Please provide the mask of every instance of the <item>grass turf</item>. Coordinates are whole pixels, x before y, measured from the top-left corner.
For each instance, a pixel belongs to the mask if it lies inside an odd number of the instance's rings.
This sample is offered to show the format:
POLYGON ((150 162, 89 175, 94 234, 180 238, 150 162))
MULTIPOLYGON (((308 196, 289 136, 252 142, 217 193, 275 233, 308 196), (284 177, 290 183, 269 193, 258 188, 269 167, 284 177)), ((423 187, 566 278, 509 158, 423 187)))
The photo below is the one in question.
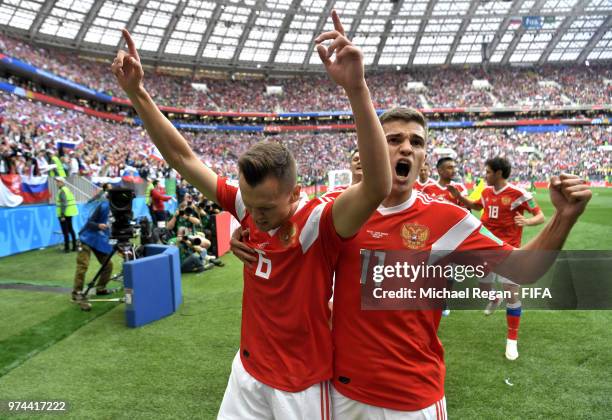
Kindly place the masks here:
MULTIPOLYGON (((139 329, 124 328, 123 307, 100 306, 89 314, 81 312, 63 296, 39 292, 0 291, 0 298, 10 304, 0 309, 0 350, 0 399, 63 399, 69 402, 68 418, 214 418, 224 391, 232 360, 239 343, 241 292, 241 266, 233 256, 225 256, 227 267, 183 278, 184 304, 177 314, 139 329)), ((520 347, 521 357, 515 362, 506 361, 503 355, 505 336, 504 310, 486 319, 480 311, 454 311, 441 325, 440 336, 446 348, 447 372, 446 394, 451 418, 607 418, 612 408, 612 381, 608 378, 612 359, 610 323, 612 312, 604 311, 577 312, 525 311, 522 322, 520 347)), ((0 264, 0 282, 18 282, 63 286, 71 286, 75 254, 61 254, 55 248, 4 258, 0 264)), ((608 220, 612 203, 612 190, 596 190, 593 201, 565 246, 571 249, 612 249, 612 222, 608 220)), ((540 190, 536 197, 547 216, 553 213, 546 192, 540 190)), ((534 236, 542 227, 525 229, 525 240, 534 236)), ((93 276, 97 263, 93 261, 89 277, 93 276)))

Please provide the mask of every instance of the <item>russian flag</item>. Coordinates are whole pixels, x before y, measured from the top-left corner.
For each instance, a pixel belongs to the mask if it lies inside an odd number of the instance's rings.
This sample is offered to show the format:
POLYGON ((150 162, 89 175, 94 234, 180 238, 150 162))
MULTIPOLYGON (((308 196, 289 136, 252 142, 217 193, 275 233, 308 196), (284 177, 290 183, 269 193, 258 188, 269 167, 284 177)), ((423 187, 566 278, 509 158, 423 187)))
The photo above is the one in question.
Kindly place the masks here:
POLYGON ((50 197, 50 192, 48 186, 48 176, 30 176, 32 177, 21 176, 21 195, 24 199, 24 203, 39 203, 48 201, 50 197))
POLYGON ((121 175, 122 179, 124 182, 133 183, 142 183, 143 181, 139 174, 138 170, 136 168, 129 166, 127 166, 123 171, 121 175))
POLYGON ((77 141, 63 140, 59 140, 55 142, 56 144, 56 148, 58 149, 63 148, 64 150, 71 149, 69 150, 74 150, 78 148, 81 144, 82 143, 82 139, 81 139, 77 141))
POLYGON ((149 157, 155 159, 159 161, 163 161, 164 160, 163 157, 159 151, 157 147, 153 146, 149 154, 149 157))

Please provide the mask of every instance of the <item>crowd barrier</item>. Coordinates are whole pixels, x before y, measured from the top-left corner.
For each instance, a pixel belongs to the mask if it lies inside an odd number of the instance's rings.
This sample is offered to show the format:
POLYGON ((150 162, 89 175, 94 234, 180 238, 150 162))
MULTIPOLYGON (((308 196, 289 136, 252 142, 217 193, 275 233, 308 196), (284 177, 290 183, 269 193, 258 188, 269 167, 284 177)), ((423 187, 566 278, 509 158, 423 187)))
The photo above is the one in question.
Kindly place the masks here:
MULTIPOLYGON (((63 237, 58 219, 56 215, 56 205, 33 205, 31 206, 21 206, 10 208, 0 208, 0 257, 6 256, 59 244, 63 242, 63 237)), ((97 203, 93 202, 88 204, 78 204, 79 214, 73 218, 73 227, 77 233, 85 223, 90 214, 94 209, 97 203)), ((143 197, 134 198, 132 209, 135 218, 149 217, 149 212, 143 197)))
MULTIPOLYGON (((0 207, 0 257, 6 256, 59 244, 63 242, 63 237, 54 205, 33 205, 8 208, 0 207)), ((217 254, 221 256, 229 251, 229 243, 232 231, 240 225, 228 212, 222 212, 216 216, 217 254)), ((96 202, 87 204, 78 204, 79 215, 73 218, 73 227, 77 233, 85 223, 89 215, 95 207, 96 202)), ((144 197, 138 197, 133 200, 133 210, 134 218, 150 217, 148 209, 145 203, 144 197)), ((303 187, 303 191, 309 195, 325 193, 327 186, 303 187)), ((612 188, 612 182, 597 181, 589 183, 593 187, 603 187, 612 188)), ((172 214, 176 209, 175 201, 168 201, 165 209, 172 214)), ((535 182, 534 187, 539 188, 548 188, 548 182, 535 182)), ((531 184, 525 183, 518 183, 525 188, 529 188, 531 184)), ((465 183, 469 189, 474 188, 474 183, 465 183)))

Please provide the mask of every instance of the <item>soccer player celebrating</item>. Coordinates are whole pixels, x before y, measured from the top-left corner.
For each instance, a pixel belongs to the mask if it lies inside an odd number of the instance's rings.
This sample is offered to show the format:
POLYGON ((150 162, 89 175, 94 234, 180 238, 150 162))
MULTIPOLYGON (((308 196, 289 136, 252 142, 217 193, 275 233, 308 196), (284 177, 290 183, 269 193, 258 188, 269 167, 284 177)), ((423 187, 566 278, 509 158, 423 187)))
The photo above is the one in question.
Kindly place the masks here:
POLYGON ((332 341, 328 322, 330 314, 327 303, 331 294, 333 270, 342 241, 355 235, 391 189, 391 174, 384 134, 375 112, 364 76, 363 54, 346 37, 337 14, 333 10, 332 17, 335 30, 321 34, 315 41, 319 55, 330 77, 345 90, 351 105, 357 128, 358 147, 365 152, 361 163, 364 179, 332 200, 300 200, 300 187, 296 184, 297 174, 295 160, 286 147, 270 142, 257 143, 239 158, 239 188, 233 186, 202 163, 190 148, 188 143, 158 109, 143 85, 143 69, 134 43, 127 30, 123 31, 129 52, 119 51, 112 65, 114 75, 132 102, 151 138, 169 164, 205 195, 233 214, 250 233, 246 243, 257 250, 257 263, 243 268, 244 285, 240 352, 236 355, 218 418, 223 419, 270 419, 317 418, 324 413, 329 417, 329 389, 326 381, 332 377, 332 341), (323 41, 332 41, 326 48, 323 41))
POLYGON ((439 177, 438 182, 433 182, 423 188, 422 192, 434 198, 442 198, 447 201, 455 204, 460 205, 460 201, 454 197, 448 189, 448 186, 452 186, 461 192, 462 195, 467 195, 467 189, 464 184, 453 181, 456 175, 456 163, 454 159, 450 157, 442 157, 437 162, 436 166, 439 177))
MULTIPOLYGON (((445 418, 444 378, 445 372, 442 346, 437 336, 442 310, 412 311, 391 310, 361 311, 361 275, 363 266, 360 256, 365 251, 377 251, 381 258, 386 250, 408 250, 432 252, 482 250, 513 250, 512 246, 497 239, 467 210, 442 200, 434 200, 412 189, 425 157, 427 134, 426 123, 422 114, 413 109, 396 108, 379 116, 387 138, 393 177, 392 191, 354 239, 344 242, 337 263, 333 326, 334 351, 333 412, 336 419, 380 419, 445 418)), ((591 197, 591 192, 583 179, 573 175, 564 174, 551 180, 550 195, 556 211, 545 228, 523 250, 559 250, 591 197)), ((511 253, 503 265, 522 268, 520 282, 534 282, 553 262, 544 267, 539 253, 511 253)), ((233 240, 233 251, 246 262, 256 260, 247 245, 233 240)), ((503 272, 510 278, 515 279, 516 272, 503 272)), ((370 260, 370 266, 378 263, 370 260)))
MULTIPOLYGON (((479 211, 484 210, 481 220, 484 226, 498 237, 514 247, 519 248, 521 244, 522 230, 524 226, 534 226, 545 222, 545 216, 535 202, 531 193, 512 185, 508 181, 511 171, 511 164, 506 158, 496 157, 485 161, 485 178, 487 186, 482 192, 480 201, 471 201, 452 186, 448 187, 449 191, 467 208, 479 211), (529 212, 534 216, 530 218, 524 217, 523 212, 529 212)), ((502 285, 504 290, 512 293, 512 298, 508 299, 506 306, 507 329, 506 358, 513 360, 519 357, 518 348, 518 334, 521 312, 521 302, 519 298, 519 285, 495 273, 491 273, 480 281, 482 289, 490 290, 496 278, 502 285)), ((501 302, 501 298, 489 301, 485 310, 485 315, 490 315, 501 302)))
POLYGON ((431 184, 435 184, 437 182, 430 177, 430 171, 431 171, 429 163, 426 160, 419 172, 419 176, 415 183, 414 188, 417 191, 422 191, 427 186, 431 184))
MULTIPOLYGON (((355 419, 424 418, 445 417, 443 348, 436 335, 442 311, 361 311, 361 279, 363 250, 408 250, 431 251, 507 250, 513 247, 500 241, 489 233, 479 220, 464 209, 443 201, 434 200, 412 190, 425 156, 427 133, 425 118, 415 110, 401 108, 388 111, 380 116, 389 146, 390 162, 393 169, 393 185, 391 193, 354 239, 343 243, 337 267, 333 322, 334 354, 333 407, 337 419, 355 419)), ((531 250, 559 250, 567 236, 592 195, 585 181, 575 176, 565 174, 552 179, 550 192, 556 211, 543 231, 522 249, 531 250)), ((521 267, 521 282, 534 281, 543 273, 538 253, 511 253, 507 264, 521 267)), ((514 281, 516 273, 507 273, 514 281)))

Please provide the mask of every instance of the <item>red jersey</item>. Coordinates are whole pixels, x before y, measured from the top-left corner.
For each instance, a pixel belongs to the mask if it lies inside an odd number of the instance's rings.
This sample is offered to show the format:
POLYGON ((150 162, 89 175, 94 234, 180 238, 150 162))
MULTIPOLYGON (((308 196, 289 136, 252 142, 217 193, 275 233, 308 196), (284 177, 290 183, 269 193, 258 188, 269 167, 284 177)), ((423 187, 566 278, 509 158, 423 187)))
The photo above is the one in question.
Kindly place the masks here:
POLYGON ((501 239, 516 247, 520 247, 523 228, 515 224, 514 217, 527 211, 533 215, 539 214, 540 210, 531 193, 521 188, 508 184, 497 192, 491 185, 487 187, 482 191, 481 198, 481 202, 483 206, 483 214, 481 218, 484 225, 493 233, 501 239))
POLYGON ((246 244, 257 251, 259 258, 258 263, 243 269, 244 286, 243 293, 240 356, 245 369, 257 380, 276 389, 292 392, 301 391, 316 383, 329 379, 332 375, 332 347, 331 334, 328 323, 330 313, 327 303, 331 296, 333 271, 342 240, 335 230, 332 217, 332 201, 314 200, 301 200, 296 212, 283 226, 268 232, 259 231, 245 207, 239 189, 227 183, 227 179, 219 177, 217 187, 217 197, 221 206, 239 220, 242 228, 251 230, 246 244))
POLYGON ((421 183, 420 179, 417 178, 417 179, 414 185, 414 189, 418 191, 422 191, 425 187, 431 184, 435 184, 436 182, 432 178, 428 178, 424 183, 421 183))
MULTIPOLYGON (((427 185, 423 188, 422 192, 432 197, 437 198, 441 198, 449 202, 457 205, 462 206, 461 202, 457 199, 453 197, 449 190, 445 187, 441 186, 438 182, 434 182, 434 183, 427 185)), ((464 184, 461 183, 451 182, 451 185, 455 186, 462 196, 467 196, 467 189, 464 184)))
POLYGON ((453 251, 512 249, 489 233, 477 218, 464 209, 441 200, 435 200, 414 190, 409 200, 395 207, 388 208, 380 207, 368 221, 354 239, 344 242, 336 269, 336 277, 332 332, 334 343, 334 385, 338 391, 347 397, 367 404, 396 410, 411 411, 423 409, 444 397, 445 368, 442 345, 437 335, 442 310, 361 310, 361 269, 360 250, 398 250, 453 251), (408 230, 416 234, 410 237, 405 234, 408 230))

